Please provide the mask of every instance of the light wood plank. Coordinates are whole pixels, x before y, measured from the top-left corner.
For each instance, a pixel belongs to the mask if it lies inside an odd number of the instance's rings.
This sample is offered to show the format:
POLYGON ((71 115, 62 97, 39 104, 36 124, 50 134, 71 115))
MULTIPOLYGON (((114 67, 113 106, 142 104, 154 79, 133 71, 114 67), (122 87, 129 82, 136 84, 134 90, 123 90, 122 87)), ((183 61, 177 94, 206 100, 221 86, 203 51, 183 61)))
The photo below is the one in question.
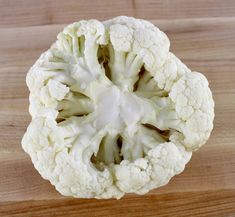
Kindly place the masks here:
POLYGON ((219 191, 180 193, 175 193, 160 195, 151 195, 128 197, 118 201, 114 200, 86 200, 82 199, 78 200, 68 199, 40 201, 32 201, 13 203, 2 203, 0 209, 0 214, 6 217, 10 217, 14 216, 21 217, 29 216, 38 217, 44 217, 55 216, 60 217, 64 216, 77 217, 88 217, 86 216, 97 217, 109 216, 116 217, 130 216, 137 217, 151 217, 155 216, 170 217, 174 216, 179 217, 233 217, 235 212, 235 191, 226 190, 222 191, 218 190, 219 191))
POLYGON ((9 1, 1 0, 0 3, 0 27, 19 26, 45 25, 52 24, 71 23, 83 19, 89 19, 93 18, 103 20, 122 15, 133 16, 146 19, 172 19, 210 17, 223 17, 234 16, 235 12, 234 0, 200 0, 196 1, 192 0, 169 0, 165 1, 159 0, 118 0, 120 1, 112 0, 95 0, 97 1, 89 0, 66 0, 68 1, 58 0, 55 1, 51 0, 7 0, 9 1))

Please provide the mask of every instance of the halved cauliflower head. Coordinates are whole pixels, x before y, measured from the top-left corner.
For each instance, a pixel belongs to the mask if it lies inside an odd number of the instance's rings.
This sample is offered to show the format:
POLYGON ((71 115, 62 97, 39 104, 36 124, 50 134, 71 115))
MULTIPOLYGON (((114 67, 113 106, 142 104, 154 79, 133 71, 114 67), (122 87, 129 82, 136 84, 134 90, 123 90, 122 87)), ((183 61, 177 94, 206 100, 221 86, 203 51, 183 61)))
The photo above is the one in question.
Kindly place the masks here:
POLYGON ((84 198, 120 198, 126 193, 145 194, 150 190, 167 184, 173 176, 183 171, 186 164, 190 159, 192 151, 197 149, 206 142, 213 128, 214 104, 207 80, 203 75, 197 72, 192 72, 173 54, 169 50, 170 43, 166 35, 155 26, 147 21, 126 17, 118 17, 101 23, 96 20, 80 21, 67 26, 58 36, 56 41, 49 50, 42 54, 27 74, 27 82, 30 92, 30 104, 29 111, 33 119, 22 140, 23 149, 29 154, 35 167, 44 178, 49 180, 62 195, 84 198))

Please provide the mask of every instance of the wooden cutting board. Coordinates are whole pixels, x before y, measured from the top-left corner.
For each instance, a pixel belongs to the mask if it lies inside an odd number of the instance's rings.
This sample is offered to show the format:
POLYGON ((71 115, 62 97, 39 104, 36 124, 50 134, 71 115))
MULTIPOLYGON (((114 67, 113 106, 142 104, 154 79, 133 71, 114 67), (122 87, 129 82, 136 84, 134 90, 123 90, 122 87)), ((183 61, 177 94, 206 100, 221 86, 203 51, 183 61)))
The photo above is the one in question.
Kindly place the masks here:
POLYGON ((0 216, 89 216, 180 216, 201 216, 223 216, 230 217, 235 216, 235 16, 235 1, 205 0, 194 1, 182 0, 155 1, 151 0, 121 0, 117 1, 101 0, 92 1, 84 0, 51 1, 23 0, 0 0, 0 141, 0 216), (202 72, 209 79, 215 102, 215 115, 214 130, 208 143, 198 151, 194 153, 192 159, 183 173, 172 179, 167 186, 152 191, 144 196, 128 195, 120 200, 92 200, 66 198, 59 195, 48 181, 42 179, 33 166, 29 158, 23 151, 21 147, 21 139, 30 120, 28 112, 28 92, 25 82, 25 77, 28 70, 42 52, 46 50, 55 39, 58 32, 62 30, 64 25, 78 20, 90 18, 105 19, 122 14, 148 19, 165 31, 171 40, 171 50, 187 64, 191 69, 202 72))

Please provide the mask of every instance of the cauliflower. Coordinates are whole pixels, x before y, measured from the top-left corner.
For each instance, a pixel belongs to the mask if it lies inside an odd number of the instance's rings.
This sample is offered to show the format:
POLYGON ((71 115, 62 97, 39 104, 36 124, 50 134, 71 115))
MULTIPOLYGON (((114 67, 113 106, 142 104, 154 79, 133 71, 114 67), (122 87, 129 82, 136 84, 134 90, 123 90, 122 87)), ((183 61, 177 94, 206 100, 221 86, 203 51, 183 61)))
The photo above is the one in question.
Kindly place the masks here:
POLYGON ((58 35, 57 40, 50 49, 43 53, 29 71, 26 79, 30 94, 29 98, 30 104, 29 110, 32 120, 22 140, 22 147, 30 156, 35 167, 44 179, 49 180, 61 194, 81 198, 121 198, 126 193, 144 194, 153 189, 167 184, 173 176, 183 171, 193 152, 206 142, 209 137, 213 127, 214 111, 214 104, 207 80, 203 75, 197 72, 193 72, 169 51, 170 43, 166 35, 151 23, 143 20, 122 16, 103 22, 92 20, 76 22, 68 26, 58 35))

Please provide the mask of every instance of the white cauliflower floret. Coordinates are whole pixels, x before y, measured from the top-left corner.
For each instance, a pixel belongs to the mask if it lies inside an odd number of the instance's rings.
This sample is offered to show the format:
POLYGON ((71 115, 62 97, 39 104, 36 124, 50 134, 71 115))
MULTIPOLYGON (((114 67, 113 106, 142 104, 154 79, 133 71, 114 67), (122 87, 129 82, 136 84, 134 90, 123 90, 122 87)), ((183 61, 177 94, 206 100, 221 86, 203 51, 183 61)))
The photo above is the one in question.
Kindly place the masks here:
POLYGON ((159 88, 169 92, 172 88, 173 84, 184 74, 190 72, 186 65, 183 64, 175 55, 170 52, 169 51, 168 57, 166 61, 162 67, 158 68, 153 76, 157 82, 159 88))
POLYGON ((127 160, 123 160, 120 164, 121 165, 116 165, 115 171, 115 175, 117 180, 116 184, 123 192, 132 193, 145 193, 149 191, 149 189, 143 192, 142 188, 146 188, 144 187, 149 183, 151 179, 150 178, 151 169, 148 165, 149 162, 145 159, 144 158, 140 158, 138 159, 132 163, 127 160))
POLYGON ((122 191, 130 193, 133 192, 139 194, 144 194, 149 191, 149 189, 155 188, 167 184, 172 176, 179 173, 183 171, 186 163, 191 159, 191 153, 186 151, 182 146, 177 147, 174 143, 162 143, 150 150, 145 158, 140 158, 136 160, 132 163, 126 160, 122 161, 120 165, 116 165, 116 173, 117 185, 122 191))
POLYGON ((171 91, 169 95, 171 99, 175 105, 175 110, 182 122, 178 127, 174 126, 175 129, 177 129, 184 134, 185 137, 183 142, 186 147, 190 149, 194 148, 196 149, 205 143, 209 137, 210 133, 213 127, 214 111, 213 113, 214 104, 211 93, 209 89, 207 79, 201 74, 197 72, 190 72, 192 73, 187 73, 177 82, 173 86, 171 91))
POLYGON ((203 75, 197 72, 192 72, 173 54, 169 52, 170 42, 166 35, 151 23, 143 20, 127 17, 118 17, 102 23, 96 20, 80 21, 67 26, 57 37, 57 41, 53 44, 49 50, 42 54, 28 73, 26 81, 30 91, 30 104, 29 109, 32 120, 22 140, 23 149, 29 154, 35 167, 44 178, 50 181, 62 195, 84 198, 121 198, 126 193, 144 194, 153 189, 167 184, 173 176, 183 171, 193 152, 206 142, 213 128, 214 104, 207 80, 203 75))
POLYGON ((76 118, 72 118, 66 121, 68 123, 63 123, 62 126, 58 125, 55 120, 43 118, 35 118, 29 126, 27 132, 23 138, 22 145, 25 151, 30 154, 36 168, 45 179, 49 179, 52 184, 56 186, 56 189, 66 195, 72 195, 76 197, 96 197, 103 194, 107 196, 107 192, 109 192, 108 197, 120 197, 124 194, 118 190, 117 187, 113 186, 113 180, 108 168, 101 172, 91 165, 89 161, 93 152, 88 153, 84 156, 84 150, 89 144, 91 148, 93 145, 98 146, 100 139, 99 133, 97 134, 94 128, 91 124, 84 123, 76 118), (88 130, 90 131, 90 135, 84 133, 88 130), (77 134, 81 134, 79 139, 77 134), (110 192, 109 188, 113 189, 110 192), (68 139, 70 142, 66 143, 68 139))
POLYGON ((119 85, 125 85, 125 88, 132 90, 134 84, 138 78, 138 73, 142 65, 144 65, 146 69, 151 69, 159 67, 165 62, 169 51, 170 44, 167 36, 156 27, 154 25, 144 22, 143 23, 138 20, 130 18, 125 18, 121 17, 109 21, 105 23, 110 35, 110 39, 111 43, 109 46, 110 56, 110 61, 109 65, 111 70, 111 76, 115 82, 119 85), (154 57, 158 56, 158 58, 154 57))

